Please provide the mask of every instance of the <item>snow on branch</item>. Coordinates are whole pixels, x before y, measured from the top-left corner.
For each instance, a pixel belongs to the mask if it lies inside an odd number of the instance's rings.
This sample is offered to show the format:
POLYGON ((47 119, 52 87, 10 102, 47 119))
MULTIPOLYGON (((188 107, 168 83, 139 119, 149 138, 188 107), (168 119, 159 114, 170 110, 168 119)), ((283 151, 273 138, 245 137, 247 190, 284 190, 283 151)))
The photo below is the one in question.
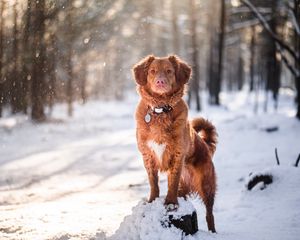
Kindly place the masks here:
POLYGON ((275 41, 277 43, 285 50, 290 53, 290 54, 294 59, 296 62, 299 61, 299 58, 294 50, 285 43, 275 34, 266 20, 253 4, 248 0, 241 0, 241 2, 247 6, 255 15, 259 20, 265 29, 275 41))
POLYGON ((291 17, 292 24, 294 25, 295 30, 298 36, 299 34, 300 36, 300 29, 299 24, 297 20, 293 11, 289 8, 289 14, 291 17))
MULTIPOLYGON (((229 14, 233 14, 248 13, 252 11, 247 7, 241 7, 237 8, 232 8, 229 10, 229 14)), ((271 8, 259 7, 257 8, 260 13, 271 13, 272 9, 271 11, 271 8)))
MULTIPOLYGON (((244 28, 250 27, 260 24, 260 21, 257 19, 251 19, 246 21, 233 23, 231 27, 227 27, 226 30, 227 34, 228 33, 235 31, 240 30, 244 28)), ((271 20, 271 16, 265 16, 266 21, 267 21, 271 20)))
POLYGON ((295 77, 299 77, 300 75, 300 74, 299 70, 295 68, 295 67, 290 64, 287 58, 282 50, 283 49, 279 46, 280 45, 276 43, 276 46, 281 56, 282 61, 284 62, 286 66, 295 77))

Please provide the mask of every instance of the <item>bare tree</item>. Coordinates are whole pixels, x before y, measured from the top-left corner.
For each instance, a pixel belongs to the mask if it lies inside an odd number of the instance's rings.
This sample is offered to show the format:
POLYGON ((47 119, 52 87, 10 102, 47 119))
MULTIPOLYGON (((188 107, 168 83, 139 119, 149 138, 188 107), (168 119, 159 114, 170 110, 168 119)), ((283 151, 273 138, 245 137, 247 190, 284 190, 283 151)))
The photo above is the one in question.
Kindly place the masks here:
POLYGON ((177 2, 178 1, 171 1, 171 9, 172 25, 173 43, 173 50, 174 54, 180 54, 180 44, 179 37, 178 20, 177 2))
POLYGON ((218 56, 218 67, 216 83, 216 93, 215 98, 216 96, 215 103, 216 105, 220 105, 219 94, 221 90, 221 85, 223 69, 223 57, 224 47, 225 31, 226 11, 226 9, 225 0, 221 0, 221 7, 220 12, 221 10, 220 17, 220 25, 218 34, 219 36, 218 56))
POLYGON ((253 91, 254 89, 254 72, 255 62, 254 64, 255 58, 255 53, 256 35, 256 29, 254 25, 252 26, 251 27, 251 33, 250 50, 250 91, 253 91))
POLYGON ((191 36, 191 42, 192 54, 191 52, 193 75, 191 81, 188 98, 188 103, 190 107, 192 99, 194 96, 196 103, 196 110, 199 111, 201 110, 201 106, 199 92, 199 83, 200 79, 199 72, 199 61, 198 57, 199 55, 197 43, 197 33, 196 28, 197 24, 196 9, 196 5, 195 0, 191 0, 189 1, 190 5, 190 20, 191 24, 190 28, 191 36))
POLYGON ((0 7, 0 118, 2 115, 2 111, 4 99, 4 86, 3 73, 3 69, 4 51, 3 43, 4 27, 4 19, 3 15, 5 7, 6 1, 4 0, 2 0, 0 4, 1 4, 0 7))
POLYGON ((274 31, 274 27, 268 23, 266 19, 252 3, 248 0, 241 0, 242 3, 250 9, 260 22, 266 31, 270 36, 273 40, 276 47, 276 50, 280 55, 284 64, 286 65, 290 72, 294 75, 296 88, 297 92, 297 112, 296 117, 300 120, 300 85, 299 87, 300 73, 299 64, 300 58, 299 49, 297 49, 299 38, 299 33, 297 29, 299 30, 299 9, 300 7, 299 0, 294 0, 293 14, 295 21, 291 21, 294 23, 295 33, 295 37, 296 41, 295 42, 296 48, 294 49, 282 40, 274 31), (286 53, 289 54, 290 58, 286 57, 286 53), (291 58, 294 64, 289 59, 291 58))
POLYGON ((31 87, 32 87, 31 92, 32 110, 31 115, 33 120, 38 121, 44 121, 46 118, 44 110, 44 96, 45 88, 44 84, 45 78, 45 62, 46 58, 45 53, 45 45, 44 41, 45 27, 45 0, 34 1, 33 23, 32 30, 33 28, 34 41, 34 45, 32 46, 34 50, 32 75, 31 82, 32 82, 31 87))
POLYGON ((32 49, 28 47, 32 44, 32 40, 30 36, 31 32, 32 24, 32 14, 33 0, 27 0, 27 7, 24 14, 24 25, 22 43, 22 66, 20 80, 22 85, 21 89, 22 89, 21 93, 22 104, 21 106, 23 113, 27 114, 27 110, 29 102, 29 85, 31 76, 30 75, 32 67, 31 63, 33 59, 33 56, 32 49))
POLYGON ((73 0, 70 0, 71 3, 67 9, 66 17, 66 21, 67 27, 69 30, 67 34, 67 40, 68 40, 66 56, 66 63, 67 79, 66 92, 68 108, 68 116, 72 117, 73 113, 73 80, 74 76, 73 75, 73 61, 72 63, 73 51, 74 38, 73 29, 73 15, 72 17, 73 11, 72 13, 73 7, 73 0))
POLYGON ((22 84, 20 76, 20 45, 19 36, 20 34, 18 22, 18 2, 19 1, 15 0, 13 7, 14 16, 13 25, 13 42, 12 46, 13 64, 13 70, 10 75, 10 93, 12 113, 17 113, 22 111, 22 84))

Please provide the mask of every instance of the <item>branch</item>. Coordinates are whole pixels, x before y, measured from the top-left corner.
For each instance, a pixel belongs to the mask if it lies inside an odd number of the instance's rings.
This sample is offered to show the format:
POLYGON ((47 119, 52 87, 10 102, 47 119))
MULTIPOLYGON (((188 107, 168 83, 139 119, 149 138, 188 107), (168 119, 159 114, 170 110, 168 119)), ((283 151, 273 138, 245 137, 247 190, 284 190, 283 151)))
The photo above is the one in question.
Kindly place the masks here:
POLYGON ((277 164, 278 165, 280 165, 279 159, 277 151, 277 148, 275 148, 275 153, 277 164))
POLYGON ((300 154, 299 154, 295 164, 295 167, 299 167, 298 166, 300 159, 300 154))
POLYGON ((295 31, 297 34, 298 35, 300 36, 300 29, 299 24, 295 16, 294 12, 290 9, 289 8, 289 13, 291 17, 292 23, 294 25, 295 31))
MULTIPOLYGON (((230 33, 230 32, 239 30, 249 27, 255 26, 261 23, 260 22, 259 20, 255 18, 255 19, 248 20, 241 22, 234 23, 230 26, 232 27, 227 27, 226 29, 226 33, 230 33)), ((266 16, 265 19, 268 20, 266 21, 271 20, 271 16, 266 16)))
POLYGON ((287 58, 282 50, 282 49, 276 42, 276 47, 280 54, 282 59, 286 66, 291 72, 295 77, 299 77, 300 75, 300 73, 298 69, 297 69, 289 63, 287 58))
POLYGON ((266 20, 257 9, 250 1, 246 0, 241 0, 241 2, 247 6, 256 16, 259 20, 265 29, 275 41, 277 43, 284 49, 289 52, 296 62, 300 60, 299 59, 297 55, 293 49, 291 48, 278 37, 272 30, 270 26, 266 20))
MULTIPOLYGON (((247 7, 240 7, 236 8, 232 8, 229 10, 229 14, 233 14, 248 13, 252 11, 247 7)), ((261 13, 270 13, 272 12, 271 8, 257 7, 257 10, 261 13)))

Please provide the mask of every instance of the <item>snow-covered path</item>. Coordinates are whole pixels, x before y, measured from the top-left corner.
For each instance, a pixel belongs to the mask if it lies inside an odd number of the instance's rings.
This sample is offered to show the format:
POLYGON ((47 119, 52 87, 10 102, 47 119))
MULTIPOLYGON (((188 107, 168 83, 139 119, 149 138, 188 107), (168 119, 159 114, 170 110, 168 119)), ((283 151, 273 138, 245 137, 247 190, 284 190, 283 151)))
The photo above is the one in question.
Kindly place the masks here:
MULTIPOLYGON (((125 102, 91 102, 84 106, 77 106, 74 118, 66 120, 64 116, 64 106, 57 107, 54 116, 65 120, 60 122, 35 125, 20 116, 16 118, 5 118, 0 121, 0 239, 105 239, 115 232, 125 216, 131 214, 131 209, 148 195, 148 186, 146 173, 135 143, 135 129, 133 116, 136 98, 125 102)), ((204 114, 216 124, 219 134, 219 143, 214 161, 217 169, 219 190, 215 207, 216 226, 218 231, 218 235, 207 233, 201 203, 198 208, 199 233, 191 239, 278 239, 293 240, 300 236, 300 187, 300 168, 292 167, 300 151, 299 137, 300 131, 300 123, 290 116, 292 107, 288 105, 289 101, 281 109, 279 114, 263 114, 256 116, 251 114, 246 101, 239 104, 231 104, 232 109, 205 108, 204 114), (274 175, 275 181, 263 191, 256 189, 250 192, 245 190, 245 180, 250 172, 255 172, 268 171, 274 175), (282 165, 277 168, 274 153, 277 146, 282 165), (277 126, 279 130, 268 134, 263 128, 277 126)), ((161 180, 163 196, 165 194, 166 182, 164 176, 161 180)), ((241 95, 236 99, 227 99, 227 101, 241 102, 241 95)), ((129 235, 127 239, 136 239, 129 235)))

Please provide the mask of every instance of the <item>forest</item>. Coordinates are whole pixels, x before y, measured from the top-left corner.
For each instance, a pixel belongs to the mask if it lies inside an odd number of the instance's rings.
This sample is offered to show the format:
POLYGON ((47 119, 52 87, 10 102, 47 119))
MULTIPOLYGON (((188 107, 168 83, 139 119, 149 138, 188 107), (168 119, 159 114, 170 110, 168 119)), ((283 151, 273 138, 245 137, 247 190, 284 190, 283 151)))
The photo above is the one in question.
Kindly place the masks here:
POLYGON ((0 240, 86 240, 294 240, 300 237, 300 152, 299 145, 300 123, 300 0, 0 0, 0 240), (178 55, 166 61, 172 68, 168 70, 176 87, 163 94, 155 92, 147 93, 134 69, 145 75, 144 65, 140 61, 150 54, 160 57, 178 55), (168 166, 158 173, 157 165, 168 166), (184 224, 191 230, 184 232, 184 224))
POLYGON ((201 93, 207 92, 209 96, 208 100, 211 105, 222 105, 219 94, 223 91, 238 91, 247 88, 249 92, 254 92, 258 100, 260 95, 264 98, 263 102, 257 101, 253 112, 260 108, 267 112, 269 108, 277 109, 279 89, 287 89, 295 94, 296 117, 300 119, 299 54, 299 1, 295 0, 262 0, 200 1, 195 0, 173 1, 100 0, 64 0, 60 1, 44 0, 1 0, 0 15, 0 115, 6 107, 12 114, 25 113, 37 122, 46 120, 51 114, 53 106, 57 103, 64 102, 68 104, 67 114, 72 117, 73 109, 72 105, 75 101, 84 103, 89 99, 121 99, 134 88, 130 69, 140 58, 150 54, 161 56, 176 54, 187 60, 193 68, 193 77, 189 87, 188 104, 201 111, 201 93))

